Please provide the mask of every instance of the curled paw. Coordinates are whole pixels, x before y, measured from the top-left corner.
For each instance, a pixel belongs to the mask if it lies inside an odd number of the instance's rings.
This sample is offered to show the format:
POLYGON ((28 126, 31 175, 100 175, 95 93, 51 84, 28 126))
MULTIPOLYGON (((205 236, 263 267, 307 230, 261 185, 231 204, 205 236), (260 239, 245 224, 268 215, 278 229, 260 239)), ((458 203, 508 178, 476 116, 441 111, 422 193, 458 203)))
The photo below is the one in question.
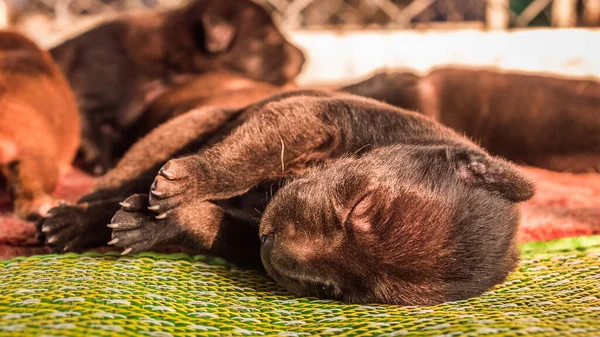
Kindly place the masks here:
POLYGON ((46 216, 40 219, 37 223, 37 239, 49 246, 56 252, 79 251, 86 247, 89 242, 89 238, 85 230, 85 207, 79 206, 72 206, 62 205, 51 209, 47 212, 46 216))
POLYGON ((123 248, 122 254, 135 253, 143 251, 147 251, 163 243, 170 241, 177 233, 176 229, 168 224, 155 218, 156 214, 149 210, 149 196, 146 194, 136 194, 131 196, 121 203, 122 208, 114 216, 108 226, 112 231, 111 240, 108 244, 123 248))
POLYGON ((199 175, 198 168, 192 156, 172 160, 165 164, 159 171, 155 179, 150 188, 149 209, 156 213, 156 219, 163 219, 167 217, 170 210, 182 204, 187 200, 194 197, 198 185, 197 178, 199 175))

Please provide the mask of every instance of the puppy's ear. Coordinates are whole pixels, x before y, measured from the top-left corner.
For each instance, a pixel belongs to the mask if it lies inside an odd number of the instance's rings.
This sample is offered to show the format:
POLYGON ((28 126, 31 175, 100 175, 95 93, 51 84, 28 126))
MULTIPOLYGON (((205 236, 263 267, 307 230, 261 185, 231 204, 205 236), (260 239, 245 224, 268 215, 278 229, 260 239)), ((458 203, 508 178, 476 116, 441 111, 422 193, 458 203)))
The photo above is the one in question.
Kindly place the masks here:
POLYGON ((456 164, 458 176, 465 182, 488 190, 497 192, 505 198, 513 202, 520 202, 528 200, 535 194, 535 185, 523 175, 514 165, 503 159, 496 157, 492 157, 482 154, 470 151, 457 151, 453 156, 456 164))
POLYGON ((213 13, 208 12, 203 14, 198 21, 194 24, 193 29, 194 36, 197 46, 202 50, 209 53, 214 54, 225 52, 231 45, 236 34, 236 27, 233 21, 233 18, 226 17, 213 13))

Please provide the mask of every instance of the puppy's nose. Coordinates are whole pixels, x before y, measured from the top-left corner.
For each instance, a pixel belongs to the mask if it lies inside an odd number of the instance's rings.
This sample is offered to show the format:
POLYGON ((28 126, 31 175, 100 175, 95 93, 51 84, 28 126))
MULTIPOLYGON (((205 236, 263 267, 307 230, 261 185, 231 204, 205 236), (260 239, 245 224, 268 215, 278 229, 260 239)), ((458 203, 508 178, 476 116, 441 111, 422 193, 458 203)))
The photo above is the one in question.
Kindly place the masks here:
POLYGON ((261 240, 261 244, 262 246, 267 245, 272 245, 272 243, 274 235, 273 233, 269 233, 271 234, 263 235, 262 234, 261 240))
POLYGON ((269 233, 271 234, 263 235, 261 238, 261 259, 266 268, 270 267, 271 263, 270 259, 272 250, 273 249, 274 233, 269 233))

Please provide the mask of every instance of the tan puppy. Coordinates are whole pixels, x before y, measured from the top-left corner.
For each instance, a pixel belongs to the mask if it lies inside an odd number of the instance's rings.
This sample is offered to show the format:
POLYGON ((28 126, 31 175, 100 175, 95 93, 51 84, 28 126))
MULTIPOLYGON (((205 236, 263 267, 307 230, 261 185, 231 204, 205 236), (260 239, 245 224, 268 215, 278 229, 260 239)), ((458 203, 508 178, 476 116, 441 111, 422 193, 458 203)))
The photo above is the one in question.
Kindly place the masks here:
POLYGON ((35 218, 46 213, 55 203, 50 195, 54 190, 61 175, 69 166, 75 155, 79 145, 80 125, 79 115, 72 92, 66 80, 47 52, 43 51, 32 41, 16 32, 0 31, 0 168, 7 181, 9 191, 14 202, 16 214, 23 219, 35 218))

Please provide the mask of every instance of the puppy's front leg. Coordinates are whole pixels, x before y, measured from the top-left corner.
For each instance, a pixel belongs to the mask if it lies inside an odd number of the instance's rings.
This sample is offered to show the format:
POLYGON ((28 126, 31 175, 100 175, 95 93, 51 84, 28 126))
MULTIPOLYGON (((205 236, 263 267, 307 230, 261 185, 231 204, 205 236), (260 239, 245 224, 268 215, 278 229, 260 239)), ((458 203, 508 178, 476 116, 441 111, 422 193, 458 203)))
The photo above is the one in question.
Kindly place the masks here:
POLYGON ((347 140, 349 129, 345 125, 350 117, 346 111, 333 111, 328 100, 320 98, 299 97, 278 102, 267 104, 221 142, 197 154, 171 160, 161 168, 150 189, 150 209, 158 213, 157 219, 164 219, 175 209, 192 201, 223 200, 243 194, 262 181, 275 181, 303 170, 316 162, 323 161, 346 152, 356 151, 359 146, 347 140))
POLYGON ((237 218, 229 214, 220 206, 207 201, 191 201, 173 211, 169 218, 161 219, 156 219, 155 214, 148 210, 148 194, 135 194, 126 199, 122 204, 122 209, 115 214, 109 227, 113 229, 111 244, 123 248, 124 254, 150 250, 159 246, 172 244, 198 251, 211 253, 241 265, 260 266, 259 243, 256 233, 257 222, 237 218))
POLYGON ((193 247, 226 257, 230 255, 233 259, 246 256, 253 251, 258 252, 257 222, 240 220, 228 215, 211 201, 227 199, 243 194, 262 181, 276 181, 289 174, 304 169, 314 161, 322 161, 347 150, 343 141, 345 128, 340 125, 346 117, 342 112, 332 115, 327 100, 303 98, 267 104, 263 106, 244 123, 223 140, 198 154, 171 160, 161 168, 151 188, 149 200, 145 200, 143 196, 135 195, 125 201, 122 208, 112 220, 113 236, 112 243, 123 248, 125 253, 147 250, 159 245, 175 244, 193 247), (231 253, 255 243, 255 250, 249 249, 238 254, 231 253))
POLYGON ((364 148, 405 143, 430 144, 443 143, 447 137, 456 137, 453 132, 417 114, 399 110, 385 104, 359 97, 338 94, 325 97, 295 96, 263 105, 245 122, 219 143, 195 155, 171 160, 161 168, 151 187, 150 194, 150 207, 162 217, 168 216, 170 210, 190 200, 222 200, 243 194, 262 181, 276 181, 289 175, 303 171, 316 163, 347 154, 357 153, 364 148))

